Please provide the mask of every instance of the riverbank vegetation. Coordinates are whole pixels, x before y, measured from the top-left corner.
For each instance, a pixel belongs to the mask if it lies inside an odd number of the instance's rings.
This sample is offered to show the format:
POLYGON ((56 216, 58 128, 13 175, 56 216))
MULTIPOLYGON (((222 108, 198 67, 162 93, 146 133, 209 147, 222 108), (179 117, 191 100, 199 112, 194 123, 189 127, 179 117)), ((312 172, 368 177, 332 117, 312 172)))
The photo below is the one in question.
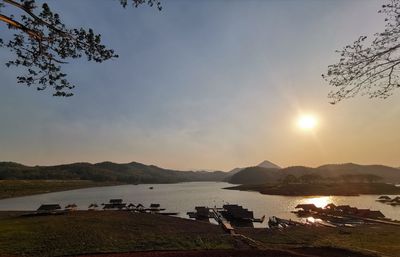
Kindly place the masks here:
POLYGON ((351 163, 344 164, 333 164, 323 165, 316 168, 301 166, 294 166, 281 169, 266 168, 257 166, 245 168, 234 174, 227 180, 233 184, 256 184, 271 183, 286 182, 309 183, 323 182, 334 183, 344 183, 348 182, 359 183, 374 183, 378 182, 389 183, 400 183, 400 171, 399 169, 382 165, 362 165, 351 163))
POLYGON ((122 183, 173 183, 195 181, 222 181, 228 174, 221 171, 210 172, 200 171, 181 171, 161 168, 153 165, 147 165, 136 162, 124 163, 122 164, 110 162, 104 162, 92 164, 90 163, 77 163, 49 166, 28 166, 12 162, 0 162, 0 180, 12 179, 33 180, 39 179, 42 180, 88 180, 100 182, 108 182, 110 181, 122 183))
POLYGON ((264 194, 273 195, 296 196, 328 196, 332 195, 341 196, 355 196, 363 194, 377 194, 375 195, 384 194, 400 194, 400 187, 396 187, 395 185, 383 183, 276 183, 274 184, 248 185, 242 185, 224 188, 227 189, 249 191, 256 191, 264 194))

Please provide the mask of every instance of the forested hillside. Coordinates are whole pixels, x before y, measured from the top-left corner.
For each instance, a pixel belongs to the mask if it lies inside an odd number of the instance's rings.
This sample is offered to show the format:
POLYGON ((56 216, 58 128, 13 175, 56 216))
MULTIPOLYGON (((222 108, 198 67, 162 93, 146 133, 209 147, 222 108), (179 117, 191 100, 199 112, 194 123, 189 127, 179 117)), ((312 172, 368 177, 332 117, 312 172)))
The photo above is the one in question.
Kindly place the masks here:
POLYGON ((129 183, 172 183, 190 181, 221 181, 228 175, 220 171, 211 172, 195 171, 181 171, 165 169, 152 165, 147 165, 135 162, 120 164, 109 162, 103 162, 94 164, 88 163, 77 163, 52 166, 26 166, 21 164, 10 162, 0 162, 0 179, 24 179, 28 180, 35 179, 64 180, 81 180, 104 181, 115 181, 129 183))

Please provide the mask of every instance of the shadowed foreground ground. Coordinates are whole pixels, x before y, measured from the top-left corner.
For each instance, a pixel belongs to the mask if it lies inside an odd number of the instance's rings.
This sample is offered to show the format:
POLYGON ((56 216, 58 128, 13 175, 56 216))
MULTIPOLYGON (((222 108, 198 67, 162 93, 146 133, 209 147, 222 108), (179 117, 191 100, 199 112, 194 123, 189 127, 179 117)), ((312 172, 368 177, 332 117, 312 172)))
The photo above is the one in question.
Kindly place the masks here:
POLYGON ((313 249, 295 249, 299 252, 290 251, 276 250, 271 249, 269 250, 256 250, 252 249, 246 250, 208 250, 186 251, 163 251, 143 252, 139 252, 116 254, 108 254, 86 255, 79 257, 205 257, 203 256, 210 257, 315 257, 319 256, 328 257, 363 257, 374 256, 372 255, 365 255, 360 253, 356 253, 344 250, 328 248, 323 249, 319 249, 311 248, 313 249), (302 253, 301 251, 305 251, 302 253))
POLYGON ((387 256, 396 257, 400 256, 400 246, 398 242, 400 231, 397 227, 382 225, 343 229, 319 228, 294 228, 278 231, 272 231, 264 229, 238 229, 239 236, 232 236, 226 233, 218 226, 206 223, 172 217, 148 214, 107 211, 78 211, 62 215, 21 217, 21 213, 0 212, 0 256, 75 256, 79 255, 105 257, 134 257, 138 256, 157 257, 182 256, 195 257, 199 256, 216 257, 230 256, 234 257, 249 256, 300 257, 322 256, 327 257, 343 257, 387 256))

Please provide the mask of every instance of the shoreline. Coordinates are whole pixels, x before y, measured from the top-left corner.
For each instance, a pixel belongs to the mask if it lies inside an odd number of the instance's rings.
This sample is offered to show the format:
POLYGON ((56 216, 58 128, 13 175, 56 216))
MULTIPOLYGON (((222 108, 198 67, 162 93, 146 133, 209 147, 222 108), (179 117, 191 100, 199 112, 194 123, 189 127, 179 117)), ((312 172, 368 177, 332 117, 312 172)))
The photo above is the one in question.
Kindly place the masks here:
POLYGON ((240 185, 223 188, 229 190, 250 191, 268 195, 291 196, 296 197, 301 196, 305 197, 316 196, 350 196, 373 195, 396 195, 400 194, 400 188, 395 185, 382 183, 329 183, 324 184, 320 183, 321 184, 269 184, 247 185, 240 185))
POLYGON ((396 257, 400 249, 400 245, 396 245, 400 232, 397 227, 384 224, 367 225, 354 228, 334 228, 310 226, 303 226, 280 229, 250 228, 237 228, 237 234, 228 234, 219 226, 204 222, 154 214, 134 213, 119 211, 73 211, 60 215, 34 216, 21 216, 24 212, 8 212, 0 211, 0 256, 70 256, 93 257, 135 257, 139 256, 158 257, 186 256, 191 257, 205 256, 214 257, 274 256, 281 257, 298 257, 302 256, 325 257, 339 257, 343 256, 360 257, 374 256, 371 252, 379 253, 379 256, 385 256, 396 257), (342 241, 345 236, 348 241, 342 241), (328 242, 323 238, 329 238, 328 242))

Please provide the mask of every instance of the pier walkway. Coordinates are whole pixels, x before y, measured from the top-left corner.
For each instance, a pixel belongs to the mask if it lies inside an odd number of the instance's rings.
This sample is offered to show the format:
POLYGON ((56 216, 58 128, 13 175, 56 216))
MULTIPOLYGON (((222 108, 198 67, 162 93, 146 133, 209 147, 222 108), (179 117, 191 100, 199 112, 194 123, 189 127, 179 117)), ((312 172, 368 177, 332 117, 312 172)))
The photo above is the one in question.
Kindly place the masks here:
POLYGON ((211 210, 211 214, 212 218, 214 218, 221 226, 225 231, 231 234, 235 234, 235 230, 234 229, 231 225, 228 220, 226 220, 218 210, 217 208, 212 208, 211 210))

